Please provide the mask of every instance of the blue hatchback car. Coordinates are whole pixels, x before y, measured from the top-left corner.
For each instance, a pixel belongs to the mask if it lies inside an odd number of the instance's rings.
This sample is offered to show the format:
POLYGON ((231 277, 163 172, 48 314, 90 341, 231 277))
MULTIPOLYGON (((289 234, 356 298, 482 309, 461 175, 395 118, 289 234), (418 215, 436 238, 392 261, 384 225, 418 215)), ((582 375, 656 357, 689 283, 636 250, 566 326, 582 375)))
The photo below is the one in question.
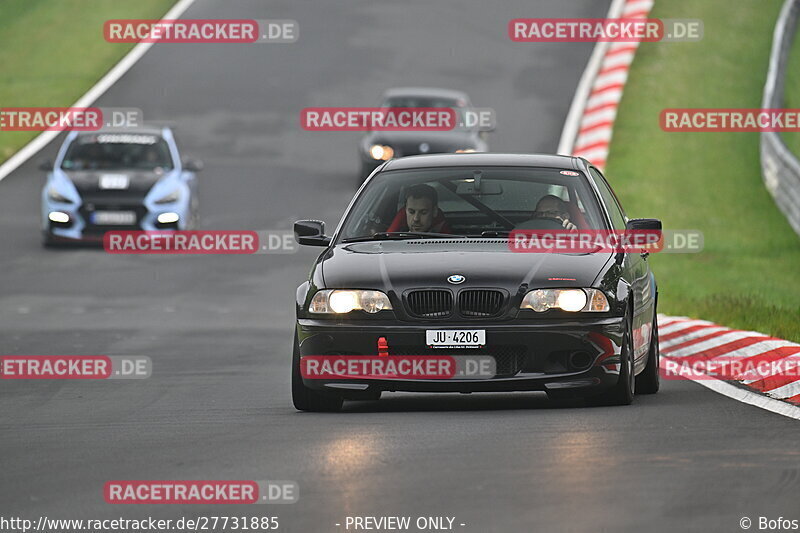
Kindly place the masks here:
POLYGON ((49 173, 41 195, 43 241, 45 245, 73 242, 102 242, 104 232, 112 230, 185 230, 195 228, 198 222, 197 173, 203 167, 200 161, 182 160, 172 130, 167 127, 141 127, 89 132, 69 132, 54 162, 43 162, 39 167, 49 173))

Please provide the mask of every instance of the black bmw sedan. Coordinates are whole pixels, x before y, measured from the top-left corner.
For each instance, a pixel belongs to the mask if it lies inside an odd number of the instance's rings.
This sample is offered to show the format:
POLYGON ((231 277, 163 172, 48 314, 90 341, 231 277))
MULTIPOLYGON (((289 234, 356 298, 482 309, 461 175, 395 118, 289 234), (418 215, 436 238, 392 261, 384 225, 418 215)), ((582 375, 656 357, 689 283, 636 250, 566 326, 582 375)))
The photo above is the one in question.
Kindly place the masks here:
POLYGON ((584 250, 551 248, 539 253, 524 253, 509 245, 512 237, 521 231, 611 232, 660 231, 662 223, 655 219, 628 219, 603 174, 585 159, 563 156, 466 153, 409 157, 385 162, 360 188, 331 237, 325 234, 323 222, 307 220, 294 223, 299 244, 324 247, 305 282, 297 288, 291 391, 296 409, 307 411, 336 411, 347 400, 378 399, 383 391, 432 392, 543 391, 553 399, 583 397, 591 404, 630 404, 635 393, 655 393, 659 387, 659 355, 656 317, 657 285, 645 252, 603 248, 584 250))
MULTIPOLYGON (((377 167, 389 159, 415 155, 463 152, 487 152, 489 149, 486 141, 488 130, 463 126, 447 131, 370 131, 362 138, 359 147, 361 162, 361 180, 365 178, 377 167)), ((468 95, 461 91, 433 88, 394 88, 386 91, 381 98, 380 108, 453 108, 463 121, 463 113, 470 109, 471 105, 468 95)))

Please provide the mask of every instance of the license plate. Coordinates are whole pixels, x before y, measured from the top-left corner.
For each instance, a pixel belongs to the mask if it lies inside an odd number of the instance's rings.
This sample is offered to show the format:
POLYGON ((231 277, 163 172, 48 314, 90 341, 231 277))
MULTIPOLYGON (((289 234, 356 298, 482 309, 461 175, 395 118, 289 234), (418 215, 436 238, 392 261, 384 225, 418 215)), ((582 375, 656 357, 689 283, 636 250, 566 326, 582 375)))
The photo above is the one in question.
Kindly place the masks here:
POLYGON ((121 175, 115 174, 100 175, 99 185, 100 189, 107 190, 121 190, 128 189, 129 185, 129 176, 122 174, 121 175))
POLYGON ((436 348, 441 348, 480 347, 485 345, 485 330, 426 330, 426 343, 429 347, 436 348))
POLYGON ((92 223, 99 225, 132 225, 136 223, 136 213, 132 211, 95 211, 92 216, 92 223))

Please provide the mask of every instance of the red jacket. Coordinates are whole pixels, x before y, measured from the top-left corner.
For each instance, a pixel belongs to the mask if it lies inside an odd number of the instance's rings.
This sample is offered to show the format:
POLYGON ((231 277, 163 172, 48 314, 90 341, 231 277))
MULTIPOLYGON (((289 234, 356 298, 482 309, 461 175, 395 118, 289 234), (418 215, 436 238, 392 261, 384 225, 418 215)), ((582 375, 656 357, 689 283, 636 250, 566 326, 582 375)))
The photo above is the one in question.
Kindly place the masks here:
MULTIPOLYGON (((386 231, 389 232, 398 232, 409 231, 406 216, 406 211, 404 206, 397 213, 392 222, 386 231)), ((452 233, 452 232, 441 210, 437 208, 437 215, 435 216, 431 227, 428 231, 435 233, 452 233)))

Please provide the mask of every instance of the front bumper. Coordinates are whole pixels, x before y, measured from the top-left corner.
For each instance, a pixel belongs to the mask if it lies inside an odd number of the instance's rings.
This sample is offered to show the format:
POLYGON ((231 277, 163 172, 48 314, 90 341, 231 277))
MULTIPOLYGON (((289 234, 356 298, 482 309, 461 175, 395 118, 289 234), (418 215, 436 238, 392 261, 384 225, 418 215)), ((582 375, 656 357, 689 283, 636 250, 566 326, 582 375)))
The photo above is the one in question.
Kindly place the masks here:
POLYGON ((143 199, 96 202, 85 201, 78 205, 53 202, 43 194, 41 215, 43 235, 51 241, 64 242, 102 243, 106 231, 133 231, 137 230, 150 231, 177 230, 185 229, 191 215, 189 201, 184 201, 160 205, 155 209, 148 208, 143 199), (110 211, 126 211, 135 212, 136 222, 131 225, 100 225, 92 223, 92 212, 101 210, 110 211), (169 212, 178 213, 179 221, 175 223, 162 224, 157 221, 158 215, 169 212), (52 212, 66 213, 69 217, 69 223, 57 223, 50 220, 48 215, 52 212))
POLYGON ((592 394, 617 383, 624 324, 622 317, 603 318, 543 320, 535 322, 482 323, 478 321, 416 324, 367 320, 348 322, 333 320, 299 319, 297 325, 300 356, 376 355, 378 339, 383 336, 388 343, 389 357, 399 355, 434 356, 494 356, 497 374, 492 378, 422 379, 314 379, 302 378, 308 388, 323 390, 436 392, 555 391, 592 394), (455 348, 439 349, 426 346, 427 329, 484 329, 487 343, 481 348, 455 348))

